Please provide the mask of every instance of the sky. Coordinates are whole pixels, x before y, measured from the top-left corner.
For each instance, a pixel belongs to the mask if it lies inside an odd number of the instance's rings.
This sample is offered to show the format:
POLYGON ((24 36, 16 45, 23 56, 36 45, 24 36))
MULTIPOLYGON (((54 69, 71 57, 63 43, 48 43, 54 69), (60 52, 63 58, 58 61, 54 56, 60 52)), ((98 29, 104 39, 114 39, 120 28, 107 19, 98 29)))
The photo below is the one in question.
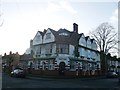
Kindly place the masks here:
POLYGON ((4 22, 0 28, 0 42, 1 40, 0 47, 0 54, 3 55, 4 55, 4 53, 10 54, 9 53, 11 50, 13 53, 18 52, 19 54, 23 54, 30 46, 30 40, 33 39, 37 31, 42 31, 45 29, 50 28, 57 31, 58 30, 61 28, 65 28, 70 31, 74 30, 73 29, 73 23, 77 23, 78 25, 78 32, 80 33, 84 33, 86 37, 88 34, 89 36, 89 32, 96 29, 100 24, 104 22, 108 22, 112 24, 116 29, 117 32, 118 26, 118 1, 116 0, 103 0, 105 1, 98 0, 97 2, 94 0, 83 0, 85 1, 79 0, 1 0, 0 3, 0 14, 1 12, 0 23, 4 22))

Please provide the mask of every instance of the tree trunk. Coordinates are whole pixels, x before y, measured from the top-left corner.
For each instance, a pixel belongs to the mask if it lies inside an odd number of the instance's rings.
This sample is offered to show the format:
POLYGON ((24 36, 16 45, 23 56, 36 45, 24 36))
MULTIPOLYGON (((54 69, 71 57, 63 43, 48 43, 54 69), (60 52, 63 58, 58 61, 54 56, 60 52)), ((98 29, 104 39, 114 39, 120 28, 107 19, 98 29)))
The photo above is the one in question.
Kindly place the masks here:
POLYGON ((107 67, 106 56, 102 50, 100 54, 101 66, 101 71, 102 75, 105 75, 107 71, 107 67))

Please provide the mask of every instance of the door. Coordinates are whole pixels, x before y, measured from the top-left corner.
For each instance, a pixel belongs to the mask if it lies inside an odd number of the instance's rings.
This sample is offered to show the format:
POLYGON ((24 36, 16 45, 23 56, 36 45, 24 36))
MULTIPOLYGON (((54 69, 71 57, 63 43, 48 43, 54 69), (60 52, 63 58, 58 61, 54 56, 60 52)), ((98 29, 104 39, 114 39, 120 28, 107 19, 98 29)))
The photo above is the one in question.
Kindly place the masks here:
POLYGON ((65 71, 65 62, 60 62, 59 67, 59 75, 64 75, 65 71))

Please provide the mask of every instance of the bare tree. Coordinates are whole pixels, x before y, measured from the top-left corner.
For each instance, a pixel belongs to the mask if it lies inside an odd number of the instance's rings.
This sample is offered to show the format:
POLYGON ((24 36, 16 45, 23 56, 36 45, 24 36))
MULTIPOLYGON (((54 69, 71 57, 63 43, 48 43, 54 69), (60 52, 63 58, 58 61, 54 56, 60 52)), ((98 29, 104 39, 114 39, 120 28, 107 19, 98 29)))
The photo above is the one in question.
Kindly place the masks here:
POLYGON ((118 50, 116 46, 117 46, 118 42, 117 33, 115 31, 113 26, 106 22, 104 23, 102 23, 102 24, 98 26, 96 30, 91 32, 91 36, 95 39, 97 44, 100 51, 100 55, 101 65, 101 70, 102 74, 105 74, 106 73, 108 69, 108 65, 106 57, 106 54, 110 53, 110 51, 114 49, 115 51, 115 49, 118 50))
POLYGON ((118 45, 117 34, 115 31, 113 26, 106 22, 104 23, 102 23, 102 24, 98 26, 96 30, 91 32, 91 36, 95 39, 100 51, 102 51, 106 54, 112 49, 114 48, 115 50, 116 48, 117 43, 118 45))

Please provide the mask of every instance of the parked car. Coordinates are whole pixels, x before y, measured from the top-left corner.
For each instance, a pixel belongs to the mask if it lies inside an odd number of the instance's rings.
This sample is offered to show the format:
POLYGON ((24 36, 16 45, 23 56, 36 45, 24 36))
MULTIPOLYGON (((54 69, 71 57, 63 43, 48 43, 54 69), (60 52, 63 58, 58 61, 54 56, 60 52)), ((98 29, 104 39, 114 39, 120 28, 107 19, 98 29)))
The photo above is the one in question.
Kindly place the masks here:
POLYGON ((107 73, 106 77, 109 78, 117 78, 118 76, 119 75, 115 72, 110 71, 110 72, 107 73))
POLYGON ((25 71, 21 68, 16 68, 11 72, 10 76, 13 77, 23 77, 23 79, 26 75, 25 71))
POLYGON ((119 76, 120 76, 120 72, 116 72, 119 76))

